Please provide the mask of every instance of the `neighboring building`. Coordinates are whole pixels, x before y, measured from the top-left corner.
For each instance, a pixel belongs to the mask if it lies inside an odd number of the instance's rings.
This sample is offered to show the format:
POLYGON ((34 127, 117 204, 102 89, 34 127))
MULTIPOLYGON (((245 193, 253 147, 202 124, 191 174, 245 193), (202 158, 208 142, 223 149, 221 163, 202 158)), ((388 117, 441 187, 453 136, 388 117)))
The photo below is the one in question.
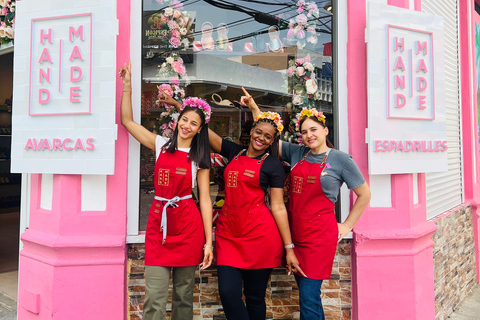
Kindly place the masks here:
MULTIPOLYGON (((281 112, 286 126, 301 105, 312 104, 325 113, 334 146, 352 155, 372 189, 372 200, 350 238, 340 242, 331 279, 323 283, 322 296, 327 319, 445 319, 480 279, 478 202, 480 198, 478 103, 480 64, 480 7, 475 0, 360 0, 315 1, 230 1, 122 0, 46 2, 23 0, 17 2, 14 56, 12 171, 23 173, 21 218, 23 247, 20 253, 18 319, 141 319, 145 290, 143 257, 146 224, 153 195, 154 153, 140 146, 121 126, 119 108, 123 85, 115 72, 125 63, 132 60, 134 117, 148 128, 164 135, 170 132, 165 106, 156 104, 157 86, 177 77, 178 90, 210 101, 214 112, 209 128, 235 142, 244 143, 253 120, 250 112, 238 104, 244 86, 263 108, 281 112), (316 78, 317 90, 312 97, 301 95, 314 86, 295 76, 291 63, 296 63, 316 78)), ((267 295, 268 319, 299 319, 298 294, 294 279, 280 267, 273 272, 267 295)), ((199 272, 195 292, 195 319, 224 319, 217 288, 216 269, 199 272)), ((223 159, 212 153, 211 191, 215 214, 220 211, 223 195, 223 159)), ((346 219, 355 195, 342 188, 337 208, 338 221, 346 219)), ((295 136, 284 136, 295 142, 295 136)))

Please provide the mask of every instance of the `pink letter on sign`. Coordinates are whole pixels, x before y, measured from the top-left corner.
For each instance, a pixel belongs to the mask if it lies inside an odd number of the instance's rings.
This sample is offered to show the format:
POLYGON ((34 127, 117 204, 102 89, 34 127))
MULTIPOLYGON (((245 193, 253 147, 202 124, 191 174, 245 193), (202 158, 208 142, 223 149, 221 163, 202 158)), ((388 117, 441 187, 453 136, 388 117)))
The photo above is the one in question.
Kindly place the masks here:
POLYGON ((85 149, 90 151, 92 150, 96 147, 95 146, 93 142, 96 140, 92 138, 88 138, 86 141, 86 142, 88 146, 88 147, 85 149))
POLYGON ((79 96, 80 98, 80 93, 76 91, 80 91, 80 87, 71 87, 70 90, 70 102, 75 103, 81 102, 80 101, 79 96))
POLYGON ((421 91, 425 91, 427 87, 427 82, 425 78, 423 77, 419 77, 417 78, 418 80, 418 89, 416 90, 421 91))
POLYGON ((39 89, 39 103, 41 104, 45 104, 49 102, 50 98, 50 91, 47 89, 39 89), (42 97, 46 96, 45 97, 45 98, 42 97))
POLYGON ((401 42, 400 40, 399 42, 397 37, 393 38, 395 39, 395 50, 393 51, 398 51, 399 47, 401 48, 400 51, 403 52, 404 50, 404 38, 401 38, 401 42))
POLYGON ((420 41, 417 41, 416 44, 416 52, 417 56, 420 52, 424 51, 423 52, 424 57, 427 53, 427 42, 423 42, 421 45, 420 41))
POLYGON ((405 106, 406 102, 406 99, 404 95, 402 94, 396 94, 396 108, 400 108, 405 106))
POLYGON ((400 76, 401 75, 395 75, 395 82, 394 87, 396 90, 399 86, 401 89, 405 89, 405 77, 404 75, 400 76))
POLYGON ((70 26, 69 29, 69 41, 72 42, 73 42, 73 38, 74 36, 78 37, 80 34, 80 40, 83 41, 84 41, 84 31, 83 24, 81 27, 80 25, 76 31, 73 26, 70 26))
POLYGON ((425 102, 426 96, 419 96, 419 104, 418 109, 426 109, 426 104, 425 106, 426 100, 425 102))
POLYGON ((25 147, 25 151, 26 150, 30 149, 35 150, 31 139, 28 139, 27 143, 25 147))
POLYGON ((80 67, 73 66, 71 67, 70 80, 72 82, 77 82, 81 80, 83 75, 82 70, 80 67), (74 75, 74 74, 76 70, 77 74, 76 78, 74 75))
POLYGON ((74 61, 72 60, 76 58, 78 59, 82 61, 83 61, 83 58, 78 47, 79 46, 75 46, 70 57, 69 61, 74 61))
POLYGON ((42 84, 46 81, 49 83, 51 82, 50 75, 50 68, 48 68, 46 74, 45 71, 43 69, 39 69, 39 83, 42 84))
POLYGON ((428 72, 427 69, 424 59, 421 59, 419 63, 419 65, 416 72, 424 71, 422 72, 426 73, 428 72))
POLYGON ((47 38, 49 43, 52 43, 52 30, 50 29, 48 29, 48 33, 46 34, 45 34, 43 29, 41 29, 40 34, 40 38, 41 44, 44 44, 44 39, 47 38))
POLYGON ((394 67, 394 71, 400 68, 403 71, 405 71, 405 67, 403 61, 403 59, 399 56, 396 62, 394 67))
POLYGON ((49 62, 52 63, 49 52, 47 48, 44 48, 42 52, 42 54, 40 58, 38 63, 41 64, 44 60, 49 62))
POLYGON ((56 138, 54 139, 53 140, 53 151, 57 150, 57 149, 61 151, 62 151, 62 141, 60 139, 56 138))

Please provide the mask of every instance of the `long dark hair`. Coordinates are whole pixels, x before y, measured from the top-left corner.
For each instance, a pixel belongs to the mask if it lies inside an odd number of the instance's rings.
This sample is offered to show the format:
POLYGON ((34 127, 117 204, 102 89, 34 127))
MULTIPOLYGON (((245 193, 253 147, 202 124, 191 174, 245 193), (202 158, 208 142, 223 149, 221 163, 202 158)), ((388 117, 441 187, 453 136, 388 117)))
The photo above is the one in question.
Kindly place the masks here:
POLYGON ((273 120, 268 119, 264 118, 262 118, 255 122, 252 128, 253 130, 259 122, 265 122, 271 124, 274 128, 275 134, 273 143, 266 149, 266 152, 275 157, 278 158, 279 152, 279 140, 280 134, 279 134, 277 125, 275 124, 273 120))
MULTIPOLYGON (((310 119, 320 124, 322 127, 326 128, 326 124, 321 121, 315 116, 311 116, 309 117, 305 117, 300 121, 299 130, 301 133, 301 129, 303 124, 306 119, 310 119)), ((328 148, 334 148, 334 146, 330 141, 326 135, 326 144, 328 148)))
MULTIPOLYGON (((211 165, 210 155, 210 151, 208 135, 208 125, 205 121, 205 115, 201 109, 195 107, 191 107, 187 106, 182 111, 179 116, 179 120, 187 111, 193 111, 197 113, 200 117, 201 121, 201 129, 192 139, 188 156, 190 161, 196 162, 201 169, 210 169, 211 165)), ((164 145, 167 149, 167 151, 173 153, 178 149, 177 147, 178 125, 175 128, 172 138, 164 145)))

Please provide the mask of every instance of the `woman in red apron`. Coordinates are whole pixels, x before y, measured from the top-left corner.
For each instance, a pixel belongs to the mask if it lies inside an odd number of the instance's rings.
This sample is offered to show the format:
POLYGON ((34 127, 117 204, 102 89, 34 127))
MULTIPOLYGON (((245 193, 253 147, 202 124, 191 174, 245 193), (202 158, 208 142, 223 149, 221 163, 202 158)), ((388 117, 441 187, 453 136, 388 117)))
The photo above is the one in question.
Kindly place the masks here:
MULTIPOLYGON (((325 124, 325 116, 315 109, 305 109, 297 115, 297 128, 300 132, 305 146, 296 145, 283 141, 279 145, 280 154, 283 160, 291 163, 290 183, 288 211, 294 250, 304 274, 299 274, 297 270, 293 269, 299 289, 300 315, 300 320, 325 319, 320 296, 322 281, 330 278, 337 244, 341 240, 351 231, 363 212, 370 199, 370 191, 358 167, 349 155, 334 149, 332 144, 327 140, 328 130, 325 124), (340 188, 343 183, 355 192, 357 198, 345 222, 337 224, 334 210, 336 201, 340 188)), ((258 107, 246 91, 242 100, 252 110, 254 115, 260 112, 258 107)))
MULTIPOLYGON (((247 148, 221 138, 209 129, 209 137, 211 149, 227 158, 229 162, 224 171, 225 189, 225 203, 217 221, 216 236, 216 249, 219 292, 227 320, 264 320, 266 316, 265 292, 272 269, 280 265, 284 244, 292 244, 288 222, 287 213, 283 200, 283 192, 284 174, 281 162, 266 151, 275 152, 271 147, 277 145, 278 137, 283 127, 278 114, 265 112, 256 117, 250 133, 250 142, 247 148), (270 188, 271 210, 264 204, 267 187, 270 188), (245 295, 245 304, 241 296, 245 295)), ((288 249, 286 258, 290 268, 301 270, 293 250, 288 249)))
POLYGON ((145 243, 145 270, 147 295, 144 306, 144 319, 149 320, 166 319, 166 309, 170 272, 173 276, 172 319, 180 320, 193 319, 193 290, 195 282, 195 268, 200 263, 204 269, 210 266, 213 260, 212 241, 212 205, 210 196, 209 175, 210 159, 208 141, 208 122, 210 118, 210 107, 202 100, 195 98, 186 99, 182 107, 174 133, 173 138, 169 141, 152 133, 142 126, 133 121, 131 98, 131 71, 130 64, 120 69, 119 74, 123 80, 123 93, 121 107, 122 123, 129 133, 145 146, 156 151, 157 158, 154 171, 155 197, 149 215, 145 243), (191 191, 196 178, 198 185, 201 214, 192 198, 191 191))

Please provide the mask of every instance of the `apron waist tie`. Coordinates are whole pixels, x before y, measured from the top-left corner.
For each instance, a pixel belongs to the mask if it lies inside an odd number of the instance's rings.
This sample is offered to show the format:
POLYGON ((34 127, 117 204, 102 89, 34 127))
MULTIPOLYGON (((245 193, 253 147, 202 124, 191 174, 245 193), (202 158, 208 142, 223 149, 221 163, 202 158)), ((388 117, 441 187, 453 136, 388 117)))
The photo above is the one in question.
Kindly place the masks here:
POLYGON ((161 197, 155 196, 154 198, 159 201, 166 201, 166 203, 163 208, 161 220, 161 229, 163 229, 163 239, 162 244, 164 243, 166 238, 167 232, 167 207, 178 207, 177 201, 185 200, 193 197, 192 196, 191 194, 186 196, 182 197, 175 196, 174 198, 168 199, 161 197))

